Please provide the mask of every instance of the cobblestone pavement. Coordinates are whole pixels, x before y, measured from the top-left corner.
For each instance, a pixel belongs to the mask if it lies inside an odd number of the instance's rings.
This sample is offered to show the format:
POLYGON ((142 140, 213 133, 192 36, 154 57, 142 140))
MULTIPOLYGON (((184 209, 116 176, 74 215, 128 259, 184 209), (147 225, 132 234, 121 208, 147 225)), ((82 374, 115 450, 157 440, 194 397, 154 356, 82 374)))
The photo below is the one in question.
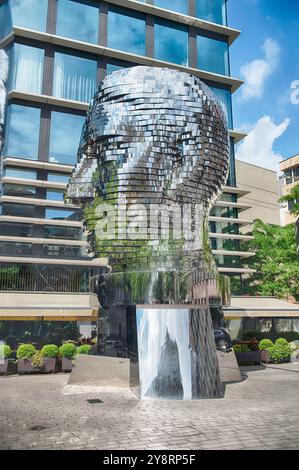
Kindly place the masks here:
POLYGON ((299 448, 299 364, 289 364, 283 366, 251 367, 243 368, 244 381, 227 386, 225 398, 220 400, 205 400, 189 402, 173 401, 139 401, 129 390, 112 388, 107 389, 89 386, 67 385, 68 375, 60 374, 52 375, 9 376, 0 378, 0 449, 164 449, 294 449, 299 448), (90 404, 86 399, 99 398, 104 403, 90 404))

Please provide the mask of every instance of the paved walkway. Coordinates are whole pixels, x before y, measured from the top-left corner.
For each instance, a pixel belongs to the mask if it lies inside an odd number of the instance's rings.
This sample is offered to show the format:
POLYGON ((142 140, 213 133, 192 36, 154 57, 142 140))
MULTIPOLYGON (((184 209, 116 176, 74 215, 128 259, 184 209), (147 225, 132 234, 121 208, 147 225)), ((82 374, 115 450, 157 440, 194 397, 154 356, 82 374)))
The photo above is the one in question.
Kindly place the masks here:
POLYGON ((10 376, 0 378, 0 449, 179 449, 299 449, 299 364, 289 364, 284 366, 254 367, 243 368, 243 373, 247 376, 243 382, 227 386, 225 398, 220 400, 205 400, 189 402, 173 401, 139 401, 129 390, 121 388, 104 388, 87 385, 82 387, 75 384, 67 384, 69 376, 64 374, 48 375, 10 376), (103 403, 90 404, 86 399, 96 399, 103 400, 103 403))

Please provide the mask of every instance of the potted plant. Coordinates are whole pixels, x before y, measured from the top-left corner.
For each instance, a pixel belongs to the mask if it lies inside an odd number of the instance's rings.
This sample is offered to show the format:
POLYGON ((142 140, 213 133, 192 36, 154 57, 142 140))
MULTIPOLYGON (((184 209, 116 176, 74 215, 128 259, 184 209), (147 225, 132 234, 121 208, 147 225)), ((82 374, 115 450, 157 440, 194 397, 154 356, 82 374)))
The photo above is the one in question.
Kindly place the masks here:
POLYGON ((239 365, 252 363, 255 364, 259 364, 261 360, 261 355, 259 350, 253 351, 251 350, 247 344, 236 344, 235 346, 234 344, 234 349, 237 361, 239 365))
POLYGON ((18 367, 18 373, 30 372, 34 372, 34 367, 30 360, 34 355, 36 351, 36 348, 31 344, 21 344, 18 349, 17 351, 18 367))
POLYGON ((46 345, 41 349, 41 353, 43 357, 44 361, 44 368, 45 372, 50 373, 54 373, 55 371, 56 363, 56 359, 59 352, 59 348, 54 344, 48 344, 50 345, 46 345))
POLYGON ((86 355, 90 354, 92 347, 93 346, 86 344, 84 344, 80 346, 77 349, 77 354, 88 354, 86 355))
POLYGON ((59 352, 62 358, 62 371, 64 372, 71 371, 73 367, 73 360, 77 352, 76 346, 72 343, 65 343, 59 348, 59 352))
POLYGON ((9 345, 3 344, 1 344, 0 347, 0 374, 2 374, 6 375, 8 366, 8 359, 10 356, 12 352, 12 351, 9 345))
POLYGON ((36 351, 32 357, 31 356, 30 361, 34 369, 34 372, 44 372, 45 364, 44 358, 40 351, 36 351))
POLYGON ((265 363, 270 363, 271 359, 269 351, 269 349, 273 347, 274 346, 273 342, 269 339, 264 339, 259 342, 259 348, 261 352, 261 361, 265 363))
POLYGON ((275 342, 275 343, 272 347, 268 349, 270 355, 271 361, 277 364, 285 363, 290 362, 291 357, 292 353, 292 350, 288 343, 286 339, 282 338, 278 338, 275 342))

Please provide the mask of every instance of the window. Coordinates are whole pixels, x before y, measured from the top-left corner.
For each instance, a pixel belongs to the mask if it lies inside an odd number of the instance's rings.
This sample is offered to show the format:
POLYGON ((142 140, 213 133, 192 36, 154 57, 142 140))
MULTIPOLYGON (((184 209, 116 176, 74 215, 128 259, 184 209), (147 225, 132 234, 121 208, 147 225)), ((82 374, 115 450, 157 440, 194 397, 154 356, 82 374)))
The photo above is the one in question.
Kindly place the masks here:
POLYGON ((34 217, 34 206, 22 204, 17 204, 3 203, 2 206, 3 215, 6 215, 20 217, 34 217))
POLYGON ((77 211, 62 209, 54 209, 46 208, 45 213, 45 217, 46 219, 67 220, 72 220, 79 221, 80 219, 80 213, 81 212, 77 211))
POLYGON ((184 26, 162 20, 155 20, 154 33, 154 57, 157 59, 178 64, 188 66, 188 29, 184 26))
POLYGON ((82 231, 80 228, 69 227, 49 226, 45 226, 45 238, 65 239, 69 239, 80 240, 82 231))
POLYGON ((56 31, 57 35, 66 37, 90 43, 98 44, 98 39, 99 11, 97 4, 95 2, 87 1, 84 2, 68 0, 58 0, 57 23, 57 27, 56 31))
POLYGON ((188 5, 188 0, 155 0, 154 2, 155 6, 165 9, 188 15, 189 6, 188 5))
POLYGON ((37 179, 37 175, 36 171, 26 170, 21 169, 17 168, 10 167, 6 167, 4 172, 4 176, 18 178, 25 179, 29 179, 33 180, 37 179))
POLYGON ((227 24, 226 5, 226 0, 196 0, 196 15, 197 17, 207 21, 225 25, 227 24))
POLYGON ((223 75, 229 75, 228 45, 227 42, 203 36, 197 35, 197 51, 198 63, 197 65, 199 69, 223 75))
POLYGON ((62 245, 43 245, 43 254, 46 256, 68 257, 76 257, 81 256, 81 247, 62 245))
POLYGON ((48 172, 48 176, 47 180, 50 182, 66 183, 67 184, 71 176, 63 174, 55 173, 48 172))
POLYGON ((85 120, 84 116, 70 114, 66 113, 52 112, 51 115, 50 149, 49 154, 49 158, 50 162, 62 163, 71 165, 75 164, 80 139, 83 125, 85 120))
POLYGON ((17 157, 36 160, 38 159, 39 129, 40 125, 40 109, 13 104, 8 107, 6 127, 6 137, 4 149, 4 156, 17 157))
POLYGON ((97 67, 97 61, 81 57, 56 52, 54 62, 54 73, 53 96, 78 101, 89 102, 93 95, 96 89, 97 67))
POLYGON ((33 235, 33 225, 26 224, 11 223, 13 224, 4 224, 2 221, 1 226, 1 235, 11 236, 32 237, 33 235))
POLYGON ((10 7, 8 0, 5 0, 0 6, 0 39, 4 38, 5 37, 11 32, 12 28, 11 10, 10 7))
POLYGON ((46 195, 46 199, 51 200, 60 201, 64 201, 64 191, 60 191, 56 190, 48 189, 46 195))
POLYGON ((3 187, 3 191, 4 195, 10 196, 23 197, 29 198, 36 197, 36 189, 37 188, 25 185, 7 184, 6 182, 3 187))
POLYGON ((114 72, 120 70, 121 70, 128 67, 128 66, 113 64, 115 63, 107 63, 106 74, 109 75, 114 72))
POLYGON ((20 243, 16 243, 2 242, 4 243, 0 243, 0 253, 4 255, 31 255, 32 253, 32 244, 20 243))
POLYGON ((211 89, 216 96, 216 97, 222 105, 226 118, 229 130, 233 128, 232 110, 231 93, 229 90, 213 87, 211 87, 211 89))
POLYGON ((40 94, 42 91, 43 71, 44 55, 44 50, 37 48, 21 44, 14 44, 10 52, 10 63, 11 65, 8 86, 8 90, 14 89, 22 91, 26 91, 40 94))
POLYGON ((138 13, 134 13, 116 8, 110 7, 108 14, 108 47, 124 51, 141 55, 145 55, 145 16, 138 13))
POLYGON ((40 31, 46 31, 46 25, 48 5, 48 0, 10 0, 12 14, 13 24, 12 25, 40 31))

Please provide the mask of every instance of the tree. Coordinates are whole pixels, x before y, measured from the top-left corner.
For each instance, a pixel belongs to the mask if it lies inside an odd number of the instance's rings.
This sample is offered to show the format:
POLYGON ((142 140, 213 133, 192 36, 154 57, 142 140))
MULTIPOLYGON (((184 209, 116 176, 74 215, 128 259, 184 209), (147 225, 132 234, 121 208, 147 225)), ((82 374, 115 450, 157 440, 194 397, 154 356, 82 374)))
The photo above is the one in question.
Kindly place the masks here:
MULTIPOLYGON (((243 279, 242 294, 274 296, 280 298, 286 298, 293 297, 299 300, 299 266, 297 257, 295 227, 293 223, 283 227, 264 223, 260 220, 255 220, 252 234, 254 238, 250 241, 242 243, 242 251, 252 251, 256 252, 255 256, 249 259, 247 267, 256 270, 255 273, 243 279)), ((237 281, 233 280, 232 285, 234 293, 242 289, 238 288, 237 281)))
POLYGON ((299 184, 297 184, 291 189, 289 193, 280 198, 280 202, 294 202, 294 205, 290 211, 291 214, 295 216, 299 216, 299 184))

